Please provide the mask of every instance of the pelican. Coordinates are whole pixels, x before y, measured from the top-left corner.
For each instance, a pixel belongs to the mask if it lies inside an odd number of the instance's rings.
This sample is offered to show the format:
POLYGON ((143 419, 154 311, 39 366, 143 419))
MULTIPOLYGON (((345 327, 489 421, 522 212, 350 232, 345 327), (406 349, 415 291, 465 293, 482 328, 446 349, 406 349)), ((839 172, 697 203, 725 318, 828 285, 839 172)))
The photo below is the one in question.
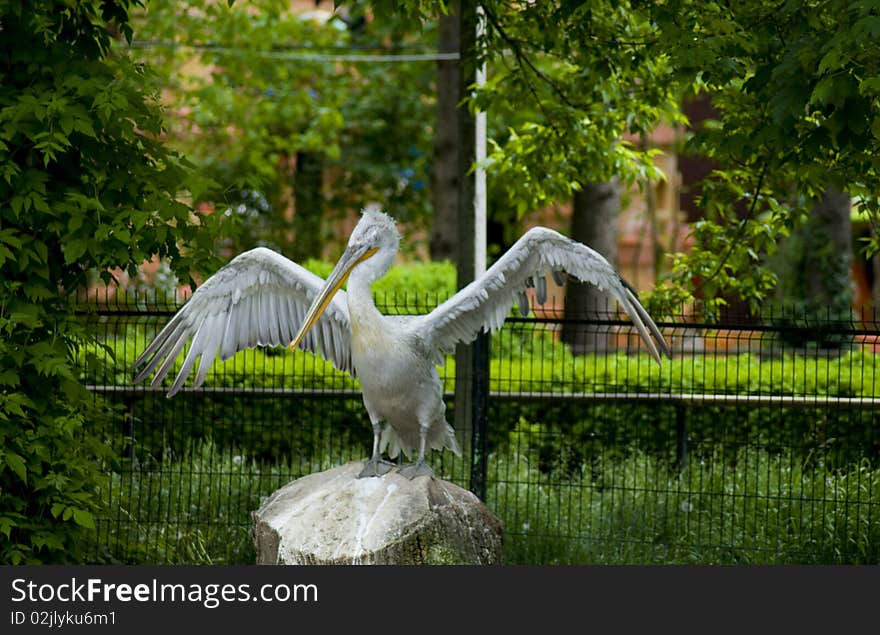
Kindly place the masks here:
POLYGON ((462 455, 452 427, 446 422, 443 387, 437 368, 458 343, 472 342, 480 332, 499 330, 515 301, 524 314, 529 311, 524 289, 533 285, 539 305, 546 301, 546 272, 551 272, 557 284, 564 284, 565 274, 594 285, 613 296, 629 316, 657 364, 671 352, 657 326, 637 298, 633 289, 598 252, 551 229, 538 227, 529 230, 481 276, 427 314, 411 316, 384 316, 374 304, 370 286, 386 274, 396 258, 401 238, 394 220, 376 208, 364 210, 339 260, 325 281, 274 251, 260 247, 242 253, 209 277, 152 341, 134 363, 137 384, 155 370, 151 385, 159 385, 191 338, 191 344, 167 395, 176 395, 199 360, 192 386, 200 387, 217 355, 224 361, 245 348, 288 344, 323 356, 337 368, 358 378, 373 434, 372 453, 359 477, 382 476, 394 466, 382 454, 394 460, 400 452, 413 461, 397 470, 407 478, 434 474, 425 461, 426 449, 447 450, 462 455), (347 292, 340 289, 348 279, 347 292))

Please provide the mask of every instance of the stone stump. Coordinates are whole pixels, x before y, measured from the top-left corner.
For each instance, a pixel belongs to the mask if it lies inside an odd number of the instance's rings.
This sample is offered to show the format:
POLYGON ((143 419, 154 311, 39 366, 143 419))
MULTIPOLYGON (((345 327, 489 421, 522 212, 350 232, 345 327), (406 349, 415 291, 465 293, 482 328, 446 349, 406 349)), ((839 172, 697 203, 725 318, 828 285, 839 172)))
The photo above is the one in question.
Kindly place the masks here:
POLYGON ((354 462, 340 467, 306 476, 291 482, 270 495, 252 515, 255 523, 254 536, 258 564, 500 564, 502 556, 502 524, 474 494, 447 481, 423 476, 410 480, 393 471, 381 477, 357 479, 364 463, 354 462))

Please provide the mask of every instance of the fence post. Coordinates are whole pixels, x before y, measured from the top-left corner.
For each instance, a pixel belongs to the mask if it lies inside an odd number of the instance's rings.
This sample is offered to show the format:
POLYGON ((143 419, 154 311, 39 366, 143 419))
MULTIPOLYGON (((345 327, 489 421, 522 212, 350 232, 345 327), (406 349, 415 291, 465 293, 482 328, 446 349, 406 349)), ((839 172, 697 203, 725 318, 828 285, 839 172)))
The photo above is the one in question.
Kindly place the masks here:
POLYGON ((123 455, 131 461, 133 467, 137 459, 136 448, 135 407, 134 402, 136 398, 132 395, 126 395, 123 399, 124 408, 126 413, 124 421, 126 429, 125 432, 127 438, 123 447, 123 455))
POLYGON ((687 433, 686 410, 684 404, 677 402, 675 407, 676 417, 676 465, 679 472, 683 472, 686 468, 687 464, 687 433))
POLYGON ((471 384, 472 388, 471 411, 471 457, 470 490, 481 500, 485 500, 486 494, 487 468, 487 431, 489 384, 489 365, 490 335, 486 333, 480 333, 472 345, 472 373, 471 384))

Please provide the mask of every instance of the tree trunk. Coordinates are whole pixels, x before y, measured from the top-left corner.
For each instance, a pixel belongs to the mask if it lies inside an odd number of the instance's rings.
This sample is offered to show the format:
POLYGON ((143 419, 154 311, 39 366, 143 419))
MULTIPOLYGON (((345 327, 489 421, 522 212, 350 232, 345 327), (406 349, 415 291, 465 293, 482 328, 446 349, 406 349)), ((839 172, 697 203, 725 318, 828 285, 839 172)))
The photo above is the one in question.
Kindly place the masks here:
MULTIPOLYGON (((620 209, 620 186, 616 178, 608 182, 586 184, 574 195, 571 234, 572 238, 589 246, 601 254, 615 267, 617 259, 617 220, 620 209)), ((566 289, 565 312, 566 320, 563 325, 562 338, 575 355, 607 351, 610 344, 609 327, 592 324, 579 324, 570 320, 597 319, 608 319, 613 308, 612 300, 606 294, 592 285, 570 281, 566 289)))
MULTIPOLYGON (((458 199, 459 195, 458 104, 460 100, 459 65, 456 60, 438 60, 437 65, 437 99, 436 122, 434 134, 433 200, 434 214, 430 239, 431 259, 456 261, 458 199)), ((459 52, 460 30, 457 1, 451 5, 452 13, 439 19, 439 51, 445 53, 459 52)))
POLYGON ((323 199, 322 179, 323 175, 323 163, 321 157, 313 153, 299 152, 297 156, 294 190, 294 216, 293 220, 294 240, 289 253, 294 260, 300 261, 310 258, 321 258, 323 243, 322 237, 323 199))
POLYGON ((803 251, 803 266, 806 273, 805 290, 808 304, 815 308, 829 307, 831 311, 842 315, 850 312, 853 298, 850 274, 852 259, 851 199, 849 195, 841 192, 833 186, 828 186, 820 199, 813 206, 805 233, 808 248, 803 251))
POLYGON ((805 223, 790 234, 770 263, 778 277, 776 297, 783 319, 805 329, 785 331, 780 335, 789 344, 796 347, 831 349, 845 349, 849 342, 848 337, 819 328, 829 320, 851 322, 853 297, 851 272, 852 258, 852 234, 850 212, 850 196, 829 185, 820 199, 815 202, 805 223))
POLYGON ((777 293, 782 304, 820 318, 828 314, 848 314, 853 301, 850 272, 852 260, 850 205, 850 197, 830 185, 814 204, 804 225, 794 230, 782 246, 776 259, 779 278, 777 293))

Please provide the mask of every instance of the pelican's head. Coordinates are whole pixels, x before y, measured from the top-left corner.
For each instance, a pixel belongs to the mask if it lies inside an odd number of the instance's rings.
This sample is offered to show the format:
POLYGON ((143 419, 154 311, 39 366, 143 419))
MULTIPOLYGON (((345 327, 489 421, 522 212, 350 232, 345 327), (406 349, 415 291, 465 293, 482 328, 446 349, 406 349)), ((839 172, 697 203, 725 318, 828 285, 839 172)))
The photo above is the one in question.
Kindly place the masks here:
POLYGON ((362 211, 362 216, 350 236, 346 249, 332 270, 319 294, 315 298, 297 335, 288 347, 293 351, 326 309, 333 296, 341 287, 352 272, 362 264, 369 262, 365 271, 370 283, 385 274, 393 263, 399 247, 400 237, 395 221, 376 207, 370 206, 362 211))
MULTIPOLYGON (((394 220, 374 206, 369 206, 363 210, 361 218, 353 230, 348 242, 346 253, 364 248, 368 250, 376 249, 378 256, 380 251, 391 255, 392 261, 398 250, 400 242, 400 235, 394 220)), ((340 261, 344 261, 345 253, 340 261)))

